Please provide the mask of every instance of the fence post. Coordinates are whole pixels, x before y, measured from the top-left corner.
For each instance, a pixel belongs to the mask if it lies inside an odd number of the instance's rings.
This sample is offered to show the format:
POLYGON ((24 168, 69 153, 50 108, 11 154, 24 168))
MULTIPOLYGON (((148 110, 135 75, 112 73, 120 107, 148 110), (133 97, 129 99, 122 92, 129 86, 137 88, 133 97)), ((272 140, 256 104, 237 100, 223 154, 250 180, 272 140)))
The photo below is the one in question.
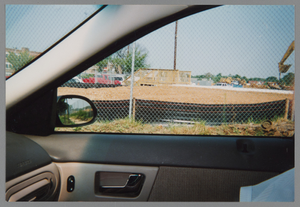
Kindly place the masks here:
POLYGON ((285 112, 284 119, 287 120, 289 108, 289 99, 286 99, 285 112))
POLYGON ((225 101, 224 99, 223 112, 223 124, 225 122, 226 125, 227 123, 226 124, 227 120, 226 117, 227 119, 226 115, 226 111, 225 113, 226 109, 226 92, 224 95, 225 101))
POLYGON ((295 106, 294 108, 295 104, 295 100, 293 99, 291 103, 292 103, 291 116, 291 121, 294 121, 294 114, 295 106))
POLYGON ((129 113, 129 119, 131 119, 132 105, 133 89, 134 75, 135 59, 135 42, 133 42, 133 49, 132 62, 131 77, 130 93, 130 98, 129 113))
POLYGON ((135 111, 136 101, 135 97, 133 97, 133 121, 135 121, 135 111))

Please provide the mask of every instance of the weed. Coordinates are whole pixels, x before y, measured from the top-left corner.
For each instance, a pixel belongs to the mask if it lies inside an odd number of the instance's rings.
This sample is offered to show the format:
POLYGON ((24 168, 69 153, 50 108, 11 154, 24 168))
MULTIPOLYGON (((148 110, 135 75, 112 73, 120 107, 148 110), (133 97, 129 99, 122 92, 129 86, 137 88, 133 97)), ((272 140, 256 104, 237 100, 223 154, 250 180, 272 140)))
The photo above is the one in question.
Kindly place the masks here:
POLYGON ((254 122, 253 118, 254 117, 250 116, 247 121, 246 123, 249 124, 254 122))
POLYGON ((255 136, 264 136, 264 132, 261 130, 256 130, 255 132, 255 136))
POLYGON ((81 131, 82 128, 80 127, 75 127, 74 130, 76 132, 81 131))
POLYGON ((197 124, 204 125, 206 124, 206 121, 201 119, 192 119, 191 121, 195 123, 193 124, 197 124))
POLYGON ((234 127, 233 130, 234 133, 236 134, 240 134, 240 132, 238 128, 234 127))
POLYGON ((275 116, 270 120, 274 123, 280 122, 284 121, 284 116, 283 115, 279 116, 277 115, 275 116))

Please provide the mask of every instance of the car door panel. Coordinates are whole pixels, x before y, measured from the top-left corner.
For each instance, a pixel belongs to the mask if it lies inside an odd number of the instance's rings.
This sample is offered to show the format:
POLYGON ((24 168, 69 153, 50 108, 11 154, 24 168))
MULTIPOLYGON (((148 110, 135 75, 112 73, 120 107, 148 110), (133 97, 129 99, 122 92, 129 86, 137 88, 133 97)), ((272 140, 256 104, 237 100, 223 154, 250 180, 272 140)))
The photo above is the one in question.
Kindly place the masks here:
POLYGON ((59 201, 106 201, 110 200, 123 201, 147 201, 155 179, 157 173, 158 167, 140 166, 118 165, 113 165, 90 163, 69 162, 65 163, 59 163, 55 162, 60 172, 62 182, 61 183, 61 188, 59 197, 59 201), (142 188, 138 195, 134 196, 127 196, 126 192, 117 194, 118 193, 103 193, 99 192, 100 183, 99 180, 99 172, 116 173, 135 173, 142 174, 146 177, 142 184, 142 188), (70 192, 67 191, 67 181, 69 176, 74 176, 75 180, 75 184, 74 191, 70 192))
POLYGON ((91 163, 150 166, 167 166, 190 167, 198 167, 222 169, 250 170, 276 172, 284 172, 294 166, 294 139, 269 138, 223 137, 193 136, 143 135, 137 135, 78 133, 58 133, 45 137, 28 135, 28 137, 42 146, 56 162, 76 162, 91 163))
POLYGON ((6 192, 5 196, 7 201, 29 201, 36 200, 34 201, 47 200, 55 200, 55 197, 60 188, 59 186, 60 178, 57 166, 52 161, 47 152, 39 145, 33 141, 22 135, 9 132, 7 132, 6 143, 6 184, 5 186, 6 192))
POLYGON ((220 201, 239 201, 239 195, 240 187, 245 186, 254 185, 279 174, 275 172, 253 171, 239 170, 221 169, 199 168, 173 167, 161 166, 160 168, 150 196, 148 201, 209 201, 213 202, 220 201))
POLYGON ((6 201, 47 201, 51 201, 56 200, 60 189, 60 177, 59 172, 57 166, 53 163, 50 164, 24 174, 6 182, 5 187, 6 191, 5 196, 6 201))
POLYGON ((178 136, 128 135, 81 133, 74 134, 66 133, 58 133, 45 137, 28 135, 26 136, 42 146, 49 154, 59 169, 62 181, 59 200, 63 201, 70 200, 100 200, 105 201, 112 200, 187 201, 239 201, 239 187, 253 185, 273 177, 293 167, 294 144, 292 140, 279 138, 250 138, 230 137, 178 136), (95 176, 97 172, 116 172, 141 173, 146 175, 145 183, 139 196, 132 198, 128 197, 103 195, 97 194, 95 176), (72 174, 75 178, 75 191, 70 193, 66 190, 67 180, 72 174), (247 148, 240 149, 240 142, 247 143, 247 148))

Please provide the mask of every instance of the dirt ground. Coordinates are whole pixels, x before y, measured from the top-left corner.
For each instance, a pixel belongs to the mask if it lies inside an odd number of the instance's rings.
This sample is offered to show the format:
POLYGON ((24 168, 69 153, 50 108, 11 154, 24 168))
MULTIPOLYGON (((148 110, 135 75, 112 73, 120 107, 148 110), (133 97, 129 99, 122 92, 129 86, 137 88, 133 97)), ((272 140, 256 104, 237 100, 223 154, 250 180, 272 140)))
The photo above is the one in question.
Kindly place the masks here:
MULTIPOLYGON (((202 104, 247 104, 267 102, 286 99, 294 99, 294 94, 283 94, 264 92, 235 91, 216 89, 189 87, 167 86, 141 86, 139 87, 133 87, 133 96, 137 99, 153 100, 175 102, 195 103, 202 104)), ((58 90, 58 95, 69 95, 74 94, 84 96, 92 100, 124 100, 130 98, 130 87, 102 88, 90 88, 86 89, 82 88, 77 88, 60 87, 58 90)))

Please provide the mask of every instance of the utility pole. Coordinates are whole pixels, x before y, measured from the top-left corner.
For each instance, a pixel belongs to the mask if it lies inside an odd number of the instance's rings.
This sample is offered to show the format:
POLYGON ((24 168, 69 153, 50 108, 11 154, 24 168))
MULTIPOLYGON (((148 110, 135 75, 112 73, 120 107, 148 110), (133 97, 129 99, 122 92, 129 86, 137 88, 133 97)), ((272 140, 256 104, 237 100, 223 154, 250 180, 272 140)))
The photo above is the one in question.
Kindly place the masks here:
POLYGON ((176 70, 176 59, 177 45, 177 33, 178 21, 176 21, 175 30, 175 40, 174 55, 174 70, 176 70))

